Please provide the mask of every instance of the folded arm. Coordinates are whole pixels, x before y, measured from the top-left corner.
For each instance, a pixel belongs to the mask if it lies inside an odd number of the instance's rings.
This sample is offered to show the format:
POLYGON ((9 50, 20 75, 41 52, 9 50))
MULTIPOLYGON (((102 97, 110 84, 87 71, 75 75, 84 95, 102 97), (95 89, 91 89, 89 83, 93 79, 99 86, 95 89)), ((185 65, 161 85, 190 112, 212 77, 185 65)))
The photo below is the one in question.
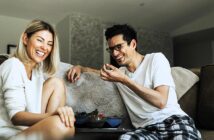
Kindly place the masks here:
POLYGON ((43 114, 39 114, 27 112, 22 111, 17 113, 12 117, 12 119, 11 120, 14 125, 20 125, 27 126, 31 126, 40 121, 52 115, 52 114, 47 113, 43 114))
POLYGON ((54 115, 58 115, 63 123, 67 126, 72 128, 75 120, 74 115, 74 113, 71 107, 65 106, 61 106, 63 107, 58 107, 58 108, 55 112, 51 113, 47 112, 48 113, 39 114, 41 113, 33 113, 21 111, 17 113, 13 116, 11 120, 14 125, 20 125, 27 126, 31 126, 44 119, 54 115))

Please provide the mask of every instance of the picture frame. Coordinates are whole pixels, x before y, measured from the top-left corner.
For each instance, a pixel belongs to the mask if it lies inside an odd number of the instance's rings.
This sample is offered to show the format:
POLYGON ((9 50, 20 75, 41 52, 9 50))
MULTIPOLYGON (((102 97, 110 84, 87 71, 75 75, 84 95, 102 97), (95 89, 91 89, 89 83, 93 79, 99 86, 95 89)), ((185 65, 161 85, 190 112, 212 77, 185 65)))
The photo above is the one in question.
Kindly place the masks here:
POLYGON ((12 44, 8 44, 7 47, 7 54, 13 54, 14 53, 16 49, 16 45, 12 44))

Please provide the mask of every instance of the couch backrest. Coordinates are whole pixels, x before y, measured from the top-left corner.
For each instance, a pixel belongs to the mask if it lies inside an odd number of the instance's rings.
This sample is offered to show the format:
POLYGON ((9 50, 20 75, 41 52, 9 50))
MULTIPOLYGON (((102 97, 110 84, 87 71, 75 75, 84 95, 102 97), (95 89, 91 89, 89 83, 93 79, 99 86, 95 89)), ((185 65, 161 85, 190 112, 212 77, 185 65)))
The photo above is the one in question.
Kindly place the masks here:
POLYGON ((195 120, 195 123, 197 123, 197 115, 198 97, 199 86, 199 82, 198 82, 192 86, 185 94, 186 95, 184 95, 180 98, 179 103, 182 109, 191 117, 195 120))
POLYGON ((6 60, 9 58, 9 55, 6 55, 0 54, 0 65, 6 60))
POLYGON ((198 105, 197 115, 198 121, 200 127, 206 129, 214 129, 214 120, 213 122, 214 114, 214 65, 206 65, 208 66, 204 66, 201 68, 200 81, 200 85, 198 105))
MULTIPOLYGON (((199 81, 192 86, 185 94, 185 95, 180 98, 179 103, 182 109, 195 121, 195 122, 197 126, 198 121, 197 120, 198 99, 200 78, 199 77, 199 81)), ((199 68, 197 68, 192 69, 188 69, 191 71, 195 74, 200 77, 200 73, 201 69, 199 68)))

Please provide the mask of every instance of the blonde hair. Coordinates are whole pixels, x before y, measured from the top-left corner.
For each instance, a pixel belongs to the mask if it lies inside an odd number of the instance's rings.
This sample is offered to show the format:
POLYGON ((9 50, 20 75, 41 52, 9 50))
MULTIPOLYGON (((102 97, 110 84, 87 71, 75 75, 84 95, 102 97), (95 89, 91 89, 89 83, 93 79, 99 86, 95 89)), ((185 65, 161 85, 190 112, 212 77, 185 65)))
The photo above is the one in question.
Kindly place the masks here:
POLYGON ((51 75, 55 73, 58 67, 60 59, 59 54, 59 48, 58 39, 55 31, 53 27, 49 24, 48 23, 41 20, 34 20, 30 22, 24 32, 24 33, 22 33, 19 43, 19 44, 15 52, 14 56, 18 58, 19 59, 24 63, 28 63, 31 61, 27 53, 26 48, 23 42, 23 38, 24 34, 26 34, 29 39, 33 34, 34 34, 39 31, 46 30, 52 33, 54 41, 53 42, 53 46, 52 50, 49 55, 42 63, 38 64, 43 66, 43 71, 49 75, 51 75))

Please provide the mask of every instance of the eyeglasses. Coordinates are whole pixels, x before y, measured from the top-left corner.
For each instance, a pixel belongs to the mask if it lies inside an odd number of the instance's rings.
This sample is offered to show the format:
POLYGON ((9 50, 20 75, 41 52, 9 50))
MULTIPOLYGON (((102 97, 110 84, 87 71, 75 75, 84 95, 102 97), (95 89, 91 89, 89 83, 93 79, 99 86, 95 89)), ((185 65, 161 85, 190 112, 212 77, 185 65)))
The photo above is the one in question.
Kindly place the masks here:
POLYGON ((112 47, 106 48, 106 51, 112 54, 114 51, 114 50, 119 51, 121 51, 122 47, 123 49, 123 44, 126 44, 124 43, 126 42, 122 43, 116 45, 112 47))

